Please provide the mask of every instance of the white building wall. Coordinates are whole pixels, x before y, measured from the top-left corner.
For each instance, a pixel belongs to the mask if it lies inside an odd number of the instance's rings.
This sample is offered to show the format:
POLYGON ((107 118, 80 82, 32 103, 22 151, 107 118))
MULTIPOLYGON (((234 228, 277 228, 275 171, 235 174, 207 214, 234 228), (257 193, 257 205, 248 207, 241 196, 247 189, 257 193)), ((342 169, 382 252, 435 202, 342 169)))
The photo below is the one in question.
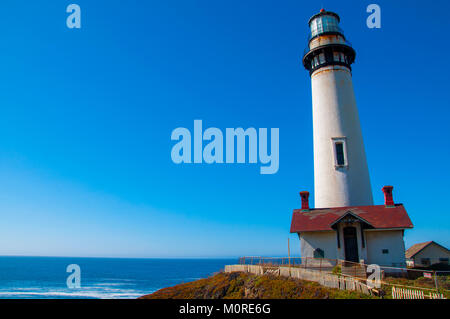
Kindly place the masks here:
POLYGON ((383 266, 404 267, 406 266, 405 257, 405 247, 403 237, 403 230, 365 230, 367 249, 367 264, 376 264, 383 266), (388 254, 383 254, 383 249, 387 249, 389 250, 388 254))
POLYGON ((337 239, 336 232, 332 231, 325 231, 323 232, 304 232, 299 235, 300 239, 301 251, 301 257, 314 257, 314 250, 318 248, 322 249, 324 252, 324 258, 333 259, 337 259, 337 239))
POLYGON ((342 66, 328 66, 317 70, 311 75, 312 89, 313 113, 314 159, 315 207, 318 208, 369 205, 373 205, 373 201, 368 168, 354 92, 350 70, 342 66), (332 138, 345 138, 347 166, 335 168, 335 150, 332 138))
POLYGON ((431 264, 437 263, 439 262, 439 258, 446 258, 450 259, 450 252, 437 245, 432 243, 414 256, 414 264, 415 266, 419 266, 423 265, 421 261, 422 258, 429 258, 431 264))
MULTIPOLYGON (((359 260, 364 263, 369 264, 377 264, 381 266, 402 267, 403 269, 406 265, 405 256, 405 248, 402 230, 364 230, 364 248, 363 245, 363 239, 361 233, 361 224, 357 222, 350 224, 338 224, 339 235, 340 239, 340 248, 338 248, 336 231, 304 232, 299 234, 301 249, 301 257, 314 257, 314 250, 318 248, 322 249, 325 254, 324 258, 345 260, 345 243, 343 233, 343 227, 351 226, 356 228, 359 260), (388 249, 388 253, 383 255, 383 249, 388 249)), ((432 255, 436 256, 436 252, 431 251, 428 255, 432 255)))

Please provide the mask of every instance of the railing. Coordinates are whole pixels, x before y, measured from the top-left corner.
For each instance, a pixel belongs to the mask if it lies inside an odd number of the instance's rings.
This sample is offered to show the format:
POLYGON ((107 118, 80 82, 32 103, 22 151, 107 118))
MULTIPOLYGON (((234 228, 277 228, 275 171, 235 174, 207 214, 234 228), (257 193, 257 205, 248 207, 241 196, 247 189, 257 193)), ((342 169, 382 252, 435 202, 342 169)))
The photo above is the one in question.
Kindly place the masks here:
POLYGON ((239 264, 244 265, 260 265, 276 267, 283 266, 288 266, 290 267, 307 269, 330 273, 340 273, 344 275, 360 278, 366 278, 367 270, 367 265, 360 263, 351 262, 343 260, 322 258, 300 257, 262 257, 251 256, 247 257, 243 257, 239 258, 239 264))
POLYGON ((338 259, 319 258, 305 257, 271 257, 251 256, 239 257, 239 264, 256 265, 267 265, 280 266, 289 265, 298 267, 303 268, 313 268, 322 267, 326 268, 338 266, 343 265, 348 267, 354 265, 362 265, 361 263, 357 263, 338 259))
POLYGON ((239 264, 256 265, 262 265, 260 264, 269 265, 279 266, 286 265, 301 265, 304 258, 298 257, 269 257, 251 256, 247 256, 245 257, 240 257, 239 260, 239 264))
POLYGON ((251 256, 249 257, 243 257, 239 258, 239 264, 255 265, 278 266, 288 266, 302 268, 310 268, 328 270, 334 267, 339 264, 337 259, 332 259, 319 258, 299 257, 261 257, 251 256))
MULTIPOLYGON (((270 264, 276 266, 285 265, 298 266, 304 268, 309 266, 312 267, 316 267, 321 265, 326 266, 343 266, 347 267, 356 266, 369 266, 362 262, 353 262, 340 259, 319 258, 307 257, 274 257, 252 256, 245 256, 238 259, 239 264, 256 265, 264 264, 266 265, 270 264)), ((383 265, 378 265, 382 268, 388 270, 392 270, 389 272, 394 272, 394 270, 417 271, 428 271, 425 269, 408 269, 404 267, 398 267, 383 265)), ((393 263, 393 265, 405 265, 401 262, 393 263)))

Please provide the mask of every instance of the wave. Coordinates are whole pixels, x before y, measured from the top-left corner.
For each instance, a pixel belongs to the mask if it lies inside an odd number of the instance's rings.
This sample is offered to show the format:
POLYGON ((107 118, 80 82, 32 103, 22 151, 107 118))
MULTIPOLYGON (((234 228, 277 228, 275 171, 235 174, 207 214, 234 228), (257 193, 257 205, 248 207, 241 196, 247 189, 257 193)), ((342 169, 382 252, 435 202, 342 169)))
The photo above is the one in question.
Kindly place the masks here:
MULTIPOLYGON (((105 287, 101 284, 73 290, 63 289, 39 288, 15 288, 12 290, 0 290, 0 298, 5 299, 21 299, 25 298, 42 299, 54 298, 69 299, 134 299, 144 295, 155 292, 157 289, 142 291, 138 290, 114 288, 109 288, 105 287)), ((114 284, 110 285, 108 286, 114 286, 114 284)))

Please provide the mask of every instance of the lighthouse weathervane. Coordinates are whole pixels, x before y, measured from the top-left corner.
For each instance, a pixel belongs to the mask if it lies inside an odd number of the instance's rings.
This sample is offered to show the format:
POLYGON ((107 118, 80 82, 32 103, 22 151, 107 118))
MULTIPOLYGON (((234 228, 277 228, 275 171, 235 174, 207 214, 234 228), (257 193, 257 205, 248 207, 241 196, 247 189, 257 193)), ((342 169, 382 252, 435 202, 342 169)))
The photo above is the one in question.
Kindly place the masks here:
POLYGON ((310 73, 312 89, 313 119, 315 207, 337 207, 373 205, 372 193, 368 168, 361 129, 352 81, 351 66, 355 60, 356 53, 344 36, 343 32, 339 26, 340 18, 336 13, 323 10, 309 19, 310 34, 308 44, 303 60, 303 65, 310 73))

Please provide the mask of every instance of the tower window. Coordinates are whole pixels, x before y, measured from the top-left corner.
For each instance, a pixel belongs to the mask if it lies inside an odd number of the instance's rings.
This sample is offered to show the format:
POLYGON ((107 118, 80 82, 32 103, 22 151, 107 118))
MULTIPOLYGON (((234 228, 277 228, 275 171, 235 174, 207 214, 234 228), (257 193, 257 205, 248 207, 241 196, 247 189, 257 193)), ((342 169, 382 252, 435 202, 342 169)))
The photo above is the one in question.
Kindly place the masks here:
POLYGON ((324 53, 320 53, 319 56, 319 63, 321 64, 325 63, 325 57, 324 53))
POLYGON ((335 159, 335 166, 338 167, 344 167, 348 165, 347 160, 347 159, 346 138, 333 138, 333 144, 335 159))
POLYGON ((344 150, 344 148, 343 143, 339 142, 337 142, 336 144, 335 142, 336 151, 336 155, 337 165, 341 166, 345 165, 344 150))
POLYGON ((340 60, 339 52, 333 52, 334 60, 335 62, 339 62, 340 60))

